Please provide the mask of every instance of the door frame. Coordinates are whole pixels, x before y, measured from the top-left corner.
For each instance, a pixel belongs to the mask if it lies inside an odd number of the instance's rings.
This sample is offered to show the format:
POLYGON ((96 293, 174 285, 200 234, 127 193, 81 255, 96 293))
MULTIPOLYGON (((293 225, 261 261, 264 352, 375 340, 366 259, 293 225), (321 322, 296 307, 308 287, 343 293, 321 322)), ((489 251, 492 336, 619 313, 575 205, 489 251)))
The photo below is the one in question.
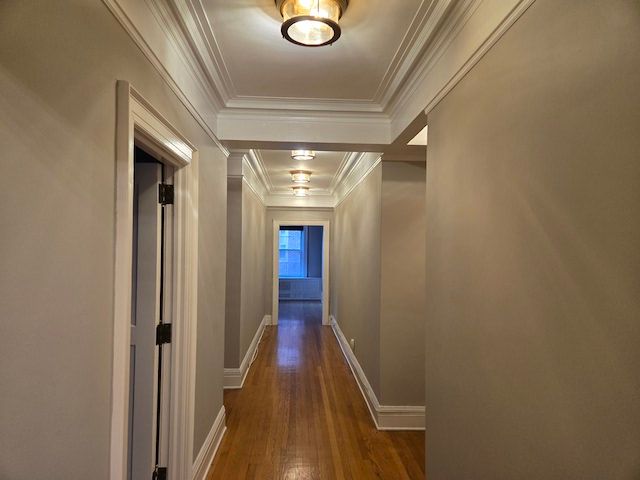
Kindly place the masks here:
POLYGON ((322 282, 323 286, 322 303, 322 325, 330 325, 329 316, 329 290, 330 280, 329 276, 330 234, 330 220, 279 220, 275 219, 273 222, 273 267, 272 290, 272 325, 278 325, 279 303, 279 231, 281 226, 323 226, 323 263, 322 267, 323 275, 322 282))
POLYGON ((110 480, 123 480, 127 478, 128 430, 132 265, 134 144, 140 144, 155 154, 158 160, 174 168, 174 198, 173 263, 170 275, 173 288, 171 301, 172 311, 171 377, 169 415, 169 445, 168 472, 169 478, 188 479, 192 477, 197 317, 198 179, 198 152, 190 141, 183 135, 126 81, 117 81, 116 144, 115 253, 113 347, 110 447, 110 480))

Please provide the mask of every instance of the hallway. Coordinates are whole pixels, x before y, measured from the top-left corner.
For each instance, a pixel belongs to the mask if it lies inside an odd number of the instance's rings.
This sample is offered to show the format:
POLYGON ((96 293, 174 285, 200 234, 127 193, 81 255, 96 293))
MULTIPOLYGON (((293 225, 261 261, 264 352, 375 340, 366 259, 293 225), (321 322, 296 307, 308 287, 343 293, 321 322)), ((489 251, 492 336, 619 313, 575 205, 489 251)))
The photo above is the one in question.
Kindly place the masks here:
POLYGON ((266 329, 256 357, 242 389, 225 391, 224 401, 227 412, 227 429, 207 480, 230 479, 394 479, 424 479, 424 432, 383 432, 376 429, 356 383, 330 327, 321 326, 321 306, 319 302, 282 302, 279 326, 266 329))

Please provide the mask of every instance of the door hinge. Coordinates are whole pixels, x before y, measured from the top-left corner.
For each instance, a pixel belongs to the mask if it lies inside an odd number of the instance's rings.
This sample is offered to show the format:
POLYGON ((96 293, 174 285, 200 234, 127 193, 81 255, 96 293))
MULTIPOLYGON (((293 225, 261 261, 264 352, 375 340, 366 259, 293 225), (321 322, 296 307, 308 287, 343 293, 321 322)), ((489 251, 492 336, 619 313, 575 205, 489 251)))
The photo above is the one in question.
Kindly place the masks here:
POLYGON ((167 468, 165 467, 156 467, 153 474, 152 479, 153 480, 167 480, 167 468))
POLYGON ((156 345, 161 345, 171 343, 172 337, 172 324, 167 323, 157 325, 156 332, 156 345))
POLYGON ((169 184, 165 184, 161 183, 159 186, 159 190, 158 200, 160 205, 174 205, 174 186, 169 184))

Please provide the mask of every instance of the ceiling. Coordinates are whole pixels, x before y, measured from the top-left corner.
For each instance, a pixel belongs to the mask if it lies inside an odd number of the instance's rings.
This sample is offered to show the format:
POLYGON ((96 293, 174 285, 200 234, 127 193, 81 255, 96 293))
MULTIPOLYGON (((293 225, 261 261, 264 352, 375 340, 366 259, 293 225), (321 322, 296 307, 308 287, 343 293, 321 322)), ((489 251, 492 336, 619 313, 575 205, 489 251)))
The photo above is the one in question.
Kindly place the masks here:
POLYGON ((258 152, 262 162, 271 194, 292 194, 290 188, 292 184, 290 178, 290 170, 307 170, 312 172, 310 186, 310 195, 330 195, 335 187, 337 174, 348 156, 343 152, 316 152, 316 158, 309 161, 297 161, 292 159, 290 150, 262 150, 258 152))
POLYGON ((307 99, 346 99, 358 101, 375 101, 393 72, 393 66, 403 52, 402 45, 406 35, 412 33, 411 24, 423 7, 423 0, 352 0, 340 22, 343 32, 342 37, 334 45, 320 48, 306 48, 294 45, 282 38, 280 31, 282 20, 273 0, 202 0, 211 30, 208 34, 215 39, 226 73, 231 97, 257 97, 307 99))

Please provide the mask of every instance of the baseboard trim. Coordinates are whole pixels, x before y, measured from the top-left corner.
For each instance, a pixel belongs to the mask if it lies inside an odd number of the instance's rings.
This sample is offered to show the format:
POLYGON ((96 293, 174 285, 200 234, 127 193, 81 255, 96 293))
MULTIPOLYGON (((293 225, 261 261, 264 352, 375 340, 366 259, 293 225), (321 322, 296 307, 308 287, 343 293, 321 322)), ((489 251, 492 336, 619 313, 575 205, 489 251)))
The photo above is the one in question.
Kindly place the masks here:
POLYGON ((425 407, 419 406, 394 406, 380 405, 379 401, 354 353, 351 349, 347 340, 340 328, 334 316, 330 315, 330 323, 339 345, 356 381, 365 401, 377 430, 425 430, 425 407))
POLYGON ((224 368, 224 389, 241 389, 243 385, 251 365, 257 354, 258 347, 263 335, 266 325, 271 325, 271 315, 265 315, 262 320, 247 351, 239 368, 224 368))
POLYGON ((225 420, 226 414, 224 406, 222 406, 203 445, 194 462, 192 470, 192 480, 205 480, 207 477, 216 453, 219 447, 226 430, 225 420))

